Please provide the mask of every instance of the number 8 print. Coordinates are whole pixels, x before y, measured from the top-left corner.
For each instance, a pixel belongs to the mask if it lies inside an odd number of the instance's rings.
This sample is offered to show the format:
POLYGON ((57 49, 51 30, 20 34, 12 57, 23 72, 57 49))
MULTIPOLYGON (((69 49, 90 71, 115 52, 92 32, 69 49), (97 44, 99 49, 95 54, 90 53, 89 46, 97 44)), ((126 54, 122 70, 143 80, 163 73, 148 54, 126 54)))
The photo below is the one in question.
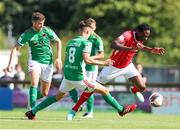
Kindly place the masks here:
POLYGON ((74 63, 75 59, 74 54, 75 56, 76 49, 74 48, 70 48, 69 51, 69 61, 70 63, 74 63))

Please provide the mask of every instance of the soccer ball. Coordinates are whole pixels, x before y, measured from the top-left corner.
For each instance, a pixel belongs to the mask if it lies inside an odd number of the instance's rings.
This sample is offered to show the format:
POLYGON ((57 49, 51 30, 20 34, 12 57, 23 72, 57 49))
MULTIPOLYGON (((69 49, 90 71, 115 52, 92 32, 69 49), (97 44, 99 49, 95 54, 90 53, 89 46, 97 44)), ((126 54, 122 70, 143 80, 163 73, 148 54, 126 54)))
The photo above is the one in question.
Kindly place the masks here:
POLYGON ((154 107, 160 107, 162 105, 163 101, 163 96, 159 93, 152 93, 150 97, 149 98, 150 104, 154 107))

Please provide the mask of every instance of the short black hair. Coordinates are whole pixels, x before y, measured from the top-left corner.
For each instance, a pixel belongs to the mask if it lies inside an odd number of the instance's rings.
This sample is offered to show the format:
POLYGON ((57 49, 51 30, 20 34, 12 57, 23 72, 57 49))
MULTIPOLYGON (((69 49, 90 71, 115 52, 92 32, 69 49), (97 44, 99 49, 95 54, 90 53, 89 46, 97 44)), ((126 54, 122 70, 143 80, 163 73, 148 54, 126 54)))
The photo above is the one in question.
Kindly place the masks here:
POLYGON ((138 25, 136 29, 137 30, 142 32, 146 30, 150 30, 150 26, 148 24, 144 23, 139 25, 138 25))

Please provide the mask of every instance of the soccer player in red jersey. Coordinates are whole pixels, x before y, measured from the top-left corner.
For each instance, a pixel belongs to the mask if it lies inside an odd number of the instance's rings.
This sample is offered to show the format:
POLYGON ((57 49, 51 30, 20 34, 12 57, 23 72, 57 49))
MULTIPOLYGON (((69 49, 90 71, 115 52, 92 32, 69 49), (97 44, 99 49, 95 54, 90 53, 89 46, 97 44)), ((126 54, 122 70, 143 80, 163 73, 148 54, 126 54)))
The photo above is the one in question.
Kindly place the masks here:
POLYGON ((140 93, 145 90, 146 86, 143 79, 141 75, 135 67, 133 63, 132 63, 134 56, 139 50, 148 51, 154 54, 162 55, 166 52, 164 48, 156 47, 152 48, 144 45, 143 43, 148 40, 148 39, 150 35, 150 28, 148 24, 141 24, 134 30, 132 30, 126 31, 112 42, 111 47, 113 50, 111 57, 112 61, 113 59, 114 61, 113 65, 108 67, 104 67, 97 79, 97 81, 101 83, 101 84, 105 84, 115 78, 121 75, 132 82, 134 86, 130 88, 130 91, 135 94, 139 101, 144 102, 144 98, 142 94, 140 93))
MULTIPOLYGON (((97 78, 97 82, 102 83, 100 84, 105 84, 112 80, 113 79, 119 76, 123 76, 132 82, 134 85, 130 90, 131 92, 135 94, 139 101, 144 102, 144 98, 142 94, 140 93, 145 90, 146 86, 141 75, 135 67, 133 63, 132 62, 134 56, 139 50, 148 51, 154 54, 161 55, 165 54, 165 50, 164 48, 156 47, 152 48, 144 45, 142 44, 149 38, 150 34, 150 28, 148 24, 141 24, 134 30, 132 30, 126 31, 112 42, 111 47, 113 50, 111 57, 110 58, 115 61, 114 62, 112 66, 108 66, 104 67, 97 78)), ((78 109, 83 102, 85 102, 86 101, 82 99, 89 98, 82 95, 86 92, 83 92, 83 93, 76 104, 72 109, 74 111, 78 109)))

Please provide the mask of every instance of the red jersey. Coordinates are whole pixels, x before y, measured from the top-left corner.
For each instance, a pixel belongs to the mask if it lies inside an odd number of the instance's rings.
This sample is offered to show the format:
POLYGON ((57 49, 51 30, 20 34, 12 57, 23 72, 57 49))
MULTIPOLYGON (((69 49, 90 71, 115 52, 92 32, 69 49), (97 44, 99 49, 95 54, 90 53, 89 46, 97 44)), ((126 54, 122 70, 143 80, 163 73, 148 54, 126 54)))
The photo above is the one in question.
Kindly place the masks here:
MULTIPOLYGON (((113 66, 119 68, 123 68, 127 66, 132 62, 133 58, 137 51, 133 50, 113 50, 112 54, 110 58, 115 61, 113 64, 113 66)), ((135 31, 127 31, 125 32, 117 38, 115 42, 119 42, 117 43, 122 44, 125 46, 130 47, 134 47, 138 44, 136 43, 139 43, 143 44, 143 42, 139 41, 136 40, 135 35, 135 31)))

